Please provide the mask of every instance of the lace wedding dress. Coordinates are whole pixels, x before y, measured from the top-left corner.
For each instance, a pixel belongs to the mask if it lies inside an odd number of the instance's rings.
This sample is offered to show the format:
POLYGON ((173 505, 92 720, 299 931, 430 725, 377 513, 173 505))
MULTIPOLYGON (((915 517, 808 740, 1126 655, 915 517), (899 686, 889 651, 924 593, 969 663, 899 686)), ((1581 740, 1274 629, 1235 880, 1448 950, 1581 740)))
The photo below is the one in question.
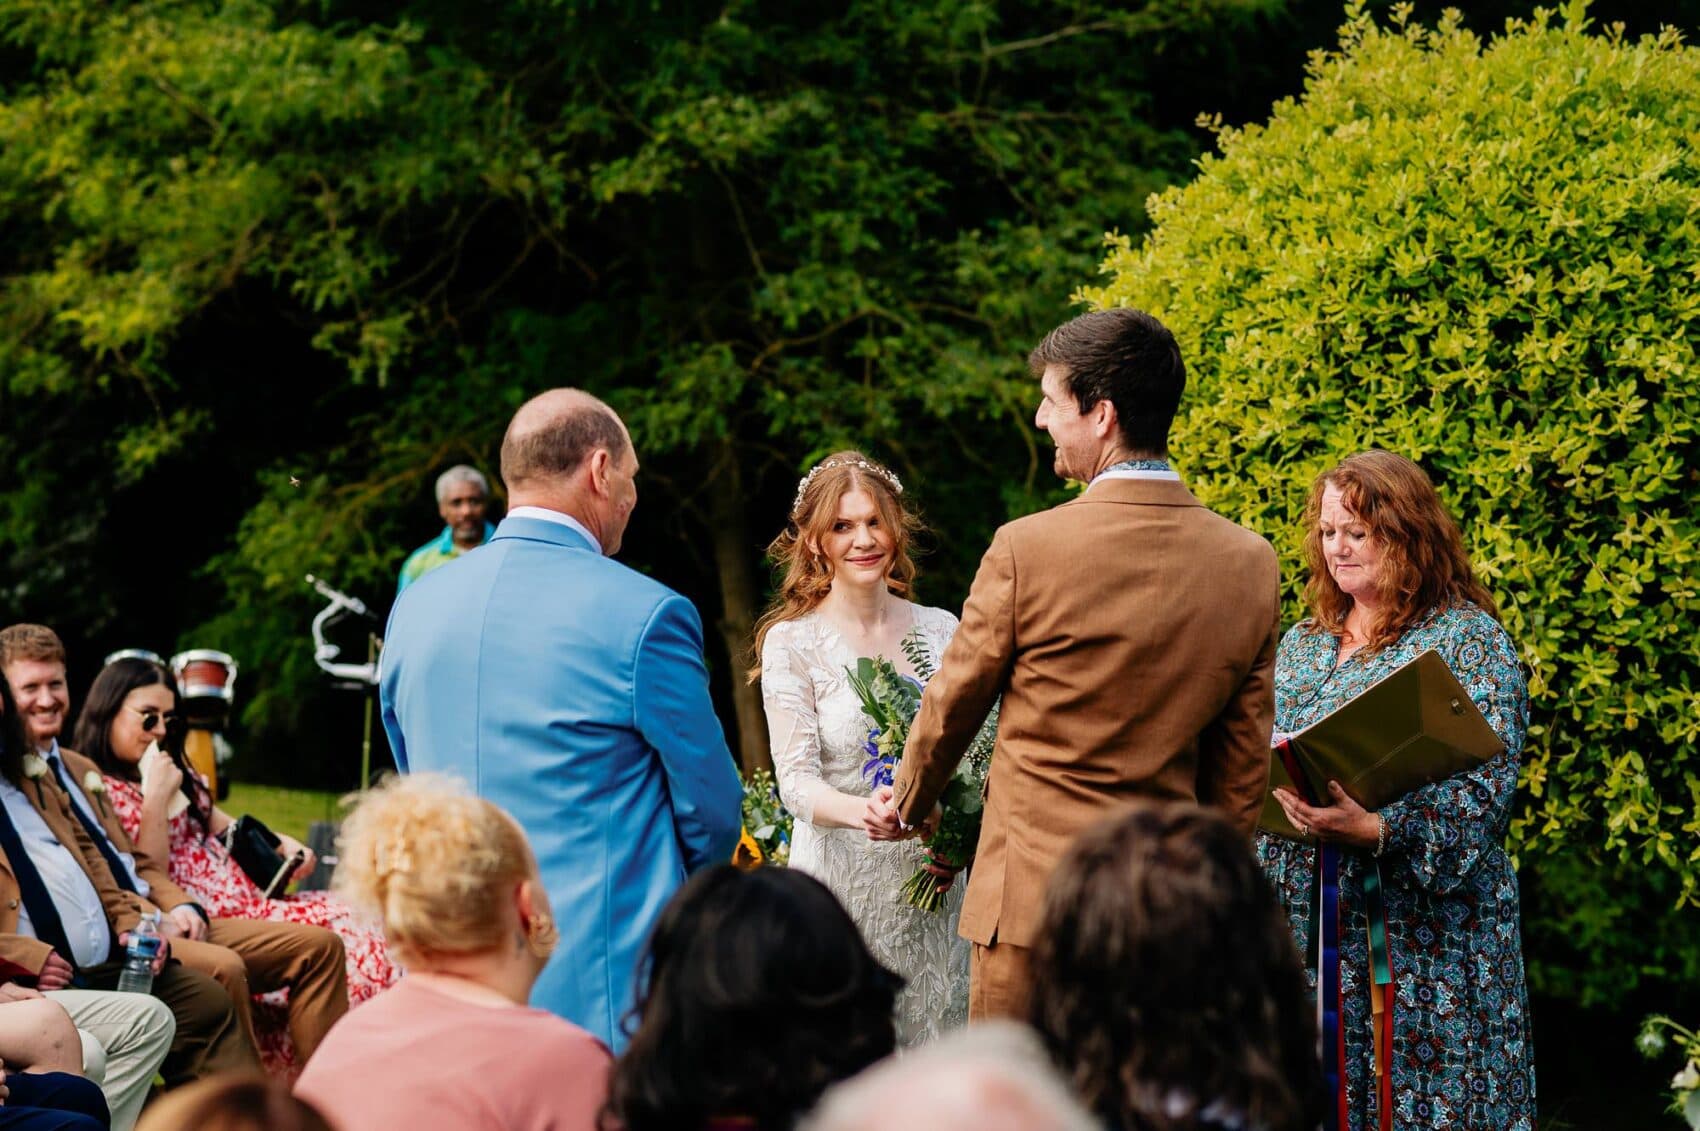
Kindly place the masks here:
MULTIPOLYGON (((869 724, 846 674, 859 657, 824 619, 814 613, 772 626, 763 643, 761 682, 781 800, 795 817, 789 864, 820 879, 848 910, 876 958, 908 980, 898 1002, 897 1028, 899 1045, 912 1048, 966 1023, 969 947, 956 933, 965 882, 954 884, 938 912, 921 911, 908 905, 900 891, 921 857, 918 841, 873 842, 862 828, 825 828, 811 824, 817 798, 832 791, 866 797, 872 789, 862 775, 869 724)), ((958 618, 943 610, 911 605, 914 622, 936 665, 956 627, 958 618)), ((908 667, 901 657, 890 657, 901 671, 908 667)))

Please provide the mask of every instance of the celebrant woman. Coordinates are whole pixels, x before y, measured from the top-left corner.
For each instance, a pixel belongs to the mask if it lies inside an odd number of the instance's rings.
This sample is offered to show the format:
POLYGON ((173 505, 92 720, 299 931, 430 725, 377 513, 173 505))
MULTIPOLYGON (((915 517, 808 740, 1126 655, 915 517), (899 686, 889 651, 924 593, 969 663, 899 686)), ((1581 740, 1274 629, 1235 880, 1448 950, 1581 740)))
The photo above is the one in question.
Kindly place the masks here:
POLYGON ((911 636, 935 665, 957 627, 957 618, 945 610, 917 605, 907 598, 916 571, 907 547, 920 523, 902 501, 902 485, 893 473, 858 452, 844 451, 825 459, 801 481, 785 528, 768 550, 783 572, 779 595, 757 625, 755 648, 761 663, 750 674, 760 679, 780 797, 795 819, 789 865, 817 877, 841 900, 879 961, 907 981, 898 1003, 898 1040, 904 1047, 921 1043, 966 1023, 968 948, 956 935, 963 885, 955 885, 937 911, 910 907, 901 890, 923 857, 914 842, 873 843, 861 823, 874 782, 867 773, 870 724, 847 675, 861 657, 885 657, 903 675, 916 675, 903 644, 911 636))
MULTIPOLYGON (((1518 883, 1504 844, 1527 725, 1528 697, 1516 649, 1497 617, 1494 602, 1473 571, 1458 528, 1419 466, 1384 450, 1351 456, 1315 481, 1308 499, 1305 536, 1309 617, 1285 634, 1276 665, 1276 731, 1295 732, 1315 722, 1429 648, 1438 652, 1505 745, 1502 754, 1472 770, 1423 786, 1374 812, 1365 811, 1332 782, 1327 805, 1308 805, 1288 789, 1274 794, 1296 829, 1339 849, 1339 1031, 1322 1033, 1325 1052, 1342 1044, 1343 1127, 1534 1130, 1534 1073, 1520 936, 1518 883), (1385 950, 1369 941, 1385 920, 1385 950), (1377 886, 1385 916, 1373 915, 1377 886)), ((1287 911, 1302 952, 1308 952, 1317 887, 1317 850, 1301 842, 1259 834, 1258 854, 1287 911)))

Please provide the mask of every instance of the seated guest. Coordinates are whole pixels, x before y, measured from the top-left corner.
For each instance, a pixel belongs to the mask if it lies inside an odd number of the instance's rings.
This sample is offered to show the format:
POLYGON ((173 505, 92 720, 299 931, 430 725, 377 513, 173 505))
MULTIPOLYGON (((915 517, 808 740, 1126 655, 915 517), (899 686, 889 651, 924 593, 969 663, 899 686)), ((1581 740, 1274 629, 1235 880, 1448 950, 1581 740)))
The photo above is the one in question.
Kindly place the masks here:
POLYGON ((416 1131, 590 1131, 605 1093, 609 1053, 590 1033, 525 1003, 558 938, 536 861, 518 824, 499 808, 435 774, 394 779, 368 794, 343 824, 336 884, 355 904, 376 911, 391 949, 407 965, 408 977, 337 1024, 297 1085, 297 1092, 345 1129, 395 1127, 416 1131))
POLYGON ((923 1127, 931 1131, 1101 1131, 1052 1067, 1042 1045, 1030 1030, 1014 1023, 993 1021, 950 1035, 934 1044, 881 1064, 829 1090, 814 1113, 804 1122, 802 1131, 890 1131, 895 1127, 923 1127))
MULTIPOLYGON (((149 660, 125 657, 106 666, 92 684, 73 731, 77 749, 102 772, 105 797, 141 859, 166 862, 170 880, 215 919, 237 919, 292 923, 332 930, 344 942, 347 1000, 352 1005, 366 1000, 398 978, 379 931, 357 919, 343 901, 325 892, 310 892, 268 899, 234 860, 219 837, 234 820, 215 805, 203 780, 188 767, 180 752, 158 749, 173 746, 166 729, 177 720, 179 708, 176 687, 166 669, 149 660)), ((284 854, 307 853, 300 875, 313 868, 311 853, 291 838, 282 837, 284 854)), ((325 1010, 317 1010, 312 1024, 312 1041, 326 1024, 325 1010)))
MULTIPOLYGON (((45 1000, 61 1008, 75 1027, 81 1046, 80 1073, 101 1089, 110 1115, 112 1131, 131 1131, 151 1089, 152 1083, 171 1047, 176 1028, 172 1013, 164 1003, 148 995, 110 991, 63 989, 43 993, 12 981, 0 981, 0 1009, 6 1004, 45 1000)), ((0 961, 0 979, 28 976, 27 972, 0 961)), ((8 1065, 25 1063, 14 1053, 0 1053, 8 1065)))
POLYGON ((1141 804, 1125 815, 1093 828, 1079 838, 1051 875, 1035 953, 1031 1019, 1055 1062, 1108 1131, 1309 1131, 1319 1125, 1325 1100, 1305 976, 1284 916, 1242 833, 1213 812, 1191 804, 1141 804))
MULTIPOLYGON (((79 978, 81 987, 115 990, 131 929, 156 908, 116 885, 109 869, 62 795, 43 784, 41 775, 25 773, 27 743, 8 681, 0 678, 0 973, 33 978, 40 991, 62 991, 79 978)), ((151 992, 171 1010, 175 1024, 171 1047, 159 1071, 169 1086, 223 1070, 255 1066, 256 1058, 227 993, 209 977, 171 961, 169 939, 156 956, 151 992)))
MULTIPOLYGON (((768 867, 744 872, 727 863, 699 872, 678 891, 659 916, 640 963, 638 999, 627 1025, 636 1029, 616 1066, 601 1126, 608 1131, 789 1131, 826 1089, 892 1053, 896 1042, 894 1009, 902 980, 874 959, 846 911, 820 882, 800 872, 768 867)), ((910 1125, 896 1107, 892 1126, 910 1125)))
MULTIPOLYGON (((286 1082, 256 1074, 234 1073, 203 1081, 162 1097, 151 1106, 141 1124, 140 1131, 330 1131, 337 1131, 312 1105, 292 1095, 286 1082)), ((350 1124, 342 1131, 365 1131, 350 1124)), ((371 1127, 388 1127, 389 1123, 377 1123, 371 1127)))
MULTIPOLYGON (((207 916, 203 909, 169 878, 164 859, 138 855, 114 808, 105 798, 103 781, 92 760, 74 750, 60 748, 58 738, 67 721, 69 702, 64 646, 52 630, 42 625, 16 624, 0 630, 0 666, 16 700, 31 743, 49 771, 40 780, 66 800, 105 859, 116 885, 163 908, 162 933, 174 940, 174 957, 219 981, 231 997, 247 1037, 258 1047, 267 1068, 290 1075, 310 1056, 329 1027, 348 1009, 344 948, 338 936, 324 928, 300 924, 207 916), (286 1013, 266 1012, 267 1024, 256 1025, 249 994, 264 994, 287 990, 286 1013)), ((114 1103, 114 1124, 127 1130, 139 1111, 139 1102, 123 1117, 114 1103)))
POLYGON ((84 1045, 64 1008, 39 996, 28 1000, 11 1000, 0 1004, 0 1106, 0 1131, 102 1131, 109 1127, 108 1110, 98 1085, 80 1075, 84 1045))

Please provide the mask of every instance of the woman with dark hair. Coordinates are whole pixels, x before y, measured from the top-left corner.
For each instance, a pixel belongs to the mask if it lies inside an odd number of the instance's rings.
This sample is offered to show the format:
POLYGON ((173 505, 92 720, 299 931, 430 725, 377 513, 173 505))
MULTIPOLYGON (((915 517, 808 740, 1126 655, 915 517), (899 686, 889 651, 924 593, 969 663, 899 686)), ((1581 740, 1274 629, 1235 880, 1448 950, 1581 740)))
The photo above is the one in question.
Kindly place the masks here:
POLYGON ((1034 952, 1034 986, 1030 1018, 1057 1064, 1108 1131, 1309 1131, 1321 1121, 1324 1098, 1303 969, 1283 913, 1240 832, 1215 812, 1189 803, 1141 803, 1129 813, 1088 830, 1057 866, 1048 887, 1043 922, 1034 952))
MULTIPOLYGON (((1493 600, 1472 569, 1461 534, 1421 467, 1386 450, 1350 456, 1317 478, 1309 494, 1305 536, 1310 617, 1290 630, 1280 644, 1275 671, 1276 731, 1294 732, 1307 727, 1427 650, 1437 651, 1505 745, 1502 753, 1481 766, 1414 790, 1374 812, 1361 808, 1334 782, 1326 805, 1311 805, 1285 789, 1274 793, 1295 828, 1339 849, 1338 899, 1338 1029, 1322 1034, 1326 1048, 1340 1049, 1342 1126, 1356 1130, 1400 1126, 1531 1131, 1535 1124, 1535 1081, 1521 946, 1518 880, 1504 845, 1530 707, 1517 649, 1497 617, 1493 600)), ((1319 853, 1309 844, 1260 834, 1257 848, 1302 949, 1310 945, 1319 853)))
POLYGON ((635 1029, 628 1049, 615 1065, 602 1125, 608 1131, 789 1131, 826 1088, 890 1054, 895 1046, 893 1006, 902 981, 874 959, 847 913, 823 885, 803 873, 772 867, 746 872, 724 864, 698 873, 673 897, 657 921, 640 965, 640 994, 627 1025, 635 1029))
POLYGON ((292 1095, 286 1083, 259 1075, 228 1073, 189 1085, 163 1096, 148 1108, 138 1131, 273 1131, 336 1131, 332 1124, 309 1102, 292 1095))
POLYGON ((761 684, 779 796, 795 818, 788 866, 819 878, 843 904, 878 958, 906 979, 898 1004, 898 1040, 905 1046, 919 1045, 967 1022, 969 948, 957 931, 963 895, 959 885, 937 912, 911 907, 897 894, 924 857, 915 843, 870 840, 862 824, 874 787, 890 782, 868 777, 870 724, 847 674, 861 657, 885 656, 902 675, 918 676, 909 653, 918 648, 936 668, 959 623, 953 613, 910 601, 916 571, 909 548, 920 525, 895 474, 857 451, 841 451, 820 462, 800 482, 784 528, 767 550, 782 575, 774 602, 757 624, 754 647, 759 663, 749 674, 761 684))
MULTIPOLYGON (((345 948, 349 1003, 359 1004, 394 982, 400 973, 390 961, 381 931, 358 920, 343 901, 323 891, 268 898, 232 858, 221 837, 234 820, 215 804, 205 783, 182 756, 178 695, 168 671, 148 659, 122 658, 106 666, 92 684, 74 729, 74 747, 98 766, 103 776, 103 801, 109 803, 141 855, 168 862, 169 878, 204 908, 209 918, 288 922, 330 929, 342 939, 345 948)), ((257 1017, 257 1034, 265 1062, 275 1069, 292 1069, 294 1059, 280 1027, 257 1017)), ((300 846, 291 838, 283 838, 286 856, 300 846)))

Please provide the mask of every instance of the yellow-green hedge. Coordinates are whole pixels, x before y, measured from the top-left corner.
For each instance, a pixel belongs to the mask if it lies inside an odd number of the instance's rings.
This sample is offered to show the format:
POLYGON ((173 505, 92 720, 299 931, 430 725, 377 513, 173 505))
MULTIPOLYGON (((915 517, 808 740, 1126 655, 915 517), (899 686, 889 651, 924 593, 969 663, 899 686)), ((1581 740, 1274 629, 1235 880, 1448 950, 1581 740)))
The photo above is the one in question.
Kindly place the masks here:
POLYGON ((1148 308, 1176 331, 1192 378, 1173 449, 1190 482, 1213 505, 1271 536, 1284 556, 1290 618, 1299 615, 1301 500, 1314 474, 1342 454, 1379 445, 1420 460, 1454 510, 1528 666, 1534 713, 1514 842, 1524 854, 1602 851, 1625 862, 1656 863, 1694 900, 1700 847, 1700 632, 1697 577, 1696 344, 1700 339, 1700 55, 1672 34, 1633 42, 1586 27, 1581 6, 1516 24, 1486 43, 1449 18, 1426 30, 1397 12, 1390 27, 1349 9, 1339 49, 1315 55, 1303 97, 1277 105, 1267 125, 1218 130, 1219 153, 1201 160, 1196 180, 1151 198, 1152 234, 1139 246, 1112 236, 1104 286, 1082 290, 1083 300, 1148 308))

